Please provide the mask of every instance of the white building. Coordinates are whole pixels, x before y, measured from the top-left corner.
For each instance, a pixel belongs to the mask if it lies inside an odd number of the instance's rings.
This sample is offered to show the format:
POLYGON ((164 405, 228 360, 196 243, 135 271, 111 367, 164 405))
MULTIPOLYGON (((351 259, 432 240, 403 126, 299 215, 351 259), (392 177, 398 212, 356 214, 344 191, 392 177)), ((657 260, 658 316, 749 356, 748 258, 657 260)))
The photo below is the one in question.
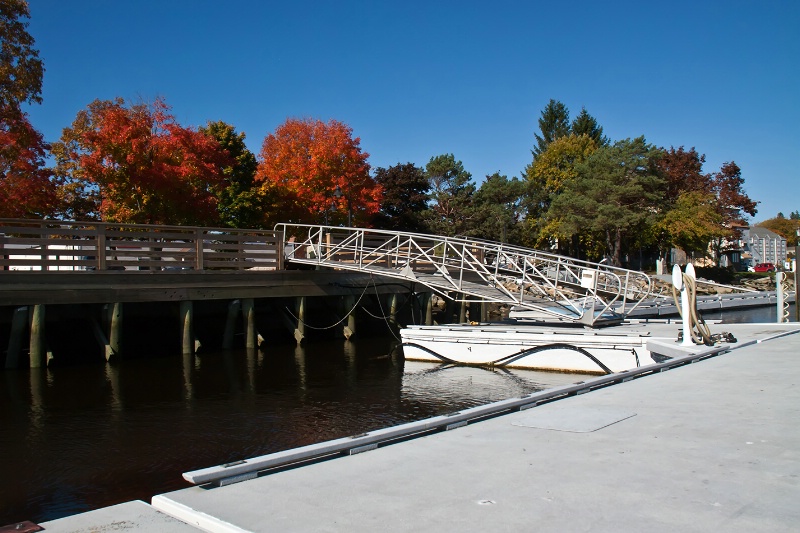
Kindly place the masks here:
POLYGON ((743 230, 741 239, 743 252, 742 257, 742 262, 744 267, 753 266, 759 263, 773 263, 779 267, 783 266, 787 259, 787 240, 774 232, 762 227, 755 226, 743 230))

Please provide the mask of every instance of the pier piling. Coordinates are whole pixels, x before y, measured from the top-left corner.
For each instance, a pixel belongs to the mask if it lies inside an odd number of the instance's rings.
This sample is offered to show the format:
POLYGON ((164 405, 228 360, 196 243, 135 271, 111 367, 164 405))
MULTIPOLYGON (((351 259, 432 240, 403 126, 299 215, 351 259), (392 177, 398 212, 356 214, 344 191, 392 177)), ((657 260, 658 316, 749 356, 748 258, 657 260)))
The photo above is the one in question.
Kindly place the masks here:
POLYGON ((20 365, 20 357, 25 331, 29 317, 29 309, 26 305, 15 309, 12 317, 11 330, 5 364, 6 369, 18 368, 20 365))
POLYGON ((298 345, 302 343, 305 335, 305 316, 306 296, 296 298, 296 311, 297 323, 294 332, 294 336, 298 345))
POLYGON ((424 325, 433 325, 433 301, 432 296, 434 295, 430 292, 426 292, 422 294, 423 301, 424 315, 424 325))
POLYGON ((193 306, 191 301, 180 301, 180 321, 182 344, 182 354, 193 354, 195 351, 195 340, 193 326, 193 306))
POLYGON ((222 346, 224 350, 229 350, 233 348, 235 331, 236 329, 236 321, 241 309, 241 302, 238 300, 234 300, 228 303, 225 329, 223 336, 223 342, 222 346))
POLYGON ((241 299, 241 305, 245 331, 245 348, 258 348, 258 336, 255 323, 255 317, 254 300, 251 298, 241 299))
POLYGON ((121 303, 117 302, 112 304, 107 307, 108 327, 109 329, 108 342, 105 348, 105 355, 106 361, 111 361, 112 358, 121 356, 122 329, 123 311, 123 307, 121 303))
POLYGON ((344 313, 348 313, 347 318, 347 322, 343 329, 343 335, 348 341, 356 332, 356 328, 355 307, 356 301, 354 296, 345 296, 343 300, 344 313))
POLYGON ((45 332, 45 306, 41 304, 33 305, 30 315, 30 368, 40 368, 46 366, 47 362, 46 357, 45 332))

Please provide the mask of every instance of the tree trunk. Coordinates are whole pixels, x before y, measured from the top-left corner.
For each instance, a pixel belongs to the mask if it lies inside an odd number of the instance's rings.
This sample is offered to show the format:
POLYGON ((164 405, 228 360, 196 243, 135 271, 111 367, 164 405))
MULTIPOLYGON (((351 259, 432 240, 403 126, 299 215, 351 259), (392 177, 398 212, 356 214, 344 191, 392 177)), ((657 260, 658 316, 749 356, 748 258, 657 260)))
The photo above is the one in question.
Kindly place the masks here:
POLYGON ((613 264, 618 267, 622 266, 621 263, 621 255, 622 237, 622 233, 620 229, 616 229, 614 237, 615 237, 614 243, 613 254, 613 264))

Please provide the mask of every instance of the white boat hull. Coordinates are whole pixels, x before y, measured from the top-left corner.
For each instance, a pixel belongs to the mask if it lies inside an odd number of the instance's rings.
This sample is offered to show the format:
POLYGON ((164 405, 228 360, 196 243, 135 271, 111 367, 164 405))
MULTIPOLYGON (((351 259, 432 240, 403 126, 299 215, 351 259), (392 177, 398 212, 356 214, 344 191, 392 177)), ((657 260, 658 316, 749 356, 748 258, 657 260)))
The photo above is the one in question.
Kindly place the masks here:
POLYGON ((469 365, 521 368, 536 370, 599 374, 622 371, 656 362, 647 348, 647 342, 654 340, 649 333, 640 329, 628 327, 613 327, 602 330, 588 330, 571 327, 483 325, 476 326, 460 325, 443 326, 410 326, 401 330, 404 357, 408 360, 447 362, 469 365))

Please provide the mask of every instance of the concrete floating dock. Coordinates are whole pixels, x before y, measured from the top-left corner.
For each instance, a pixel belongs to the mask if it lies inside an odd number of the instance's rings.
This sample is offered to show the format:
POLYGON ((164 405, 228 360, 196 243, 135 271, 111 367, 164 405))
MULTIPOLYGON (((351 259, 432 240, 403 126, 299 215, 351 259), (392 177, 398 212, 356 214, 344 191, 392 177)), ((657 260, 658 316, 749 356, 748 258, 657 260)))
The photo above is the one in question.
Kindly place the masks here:
POLYGON ((362 453, 289 469, 222 487, 197 486, 153 497, 151 508, 135 502, 42 524, 49 531, 103 530, 104 518, 119 512, 115 521, 124 520, 126 530, 186 531, 189 526, 208 531, 636 531, 796 531, 800 520, 800 439, 800 326, 796 324, 719 325, 739 338, 728 352, 686 365, 501 416, 362 453))

